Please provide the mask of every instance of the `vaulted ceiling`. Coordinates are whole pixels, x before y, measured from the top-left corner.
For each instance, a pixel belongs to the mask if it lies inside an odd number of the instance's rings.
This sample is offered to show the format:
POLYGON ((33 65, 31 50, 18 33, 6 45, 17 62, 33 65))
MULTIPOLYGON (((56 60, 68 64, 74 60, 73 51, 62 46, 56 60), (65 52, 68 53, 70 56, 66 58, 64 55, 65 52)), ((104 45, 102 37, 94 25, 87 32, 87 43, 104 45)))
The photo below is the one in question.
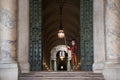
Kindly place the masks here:
MULTIPOLYGON (((63 39, 59 39, 57 35, 57 33, 59 29, 60 24, 59 23, 59 17, 60 13, 59 10, 59 6, 57 2, 57 0, 43 0, 42 5, 42 20, 43 18, 42 22, 43 28, 42 27, 43 35, 43 44, 44 42, 43 47, 44 47, 43 52, 46 53, 50 53, 50 50, 55 46, 62 44, 64 44, 64 40, 63 39)), ((70 42, 72 39, 76 39, 77 44, 79 44, 80 40, 80 0, 66 0, 63 8, 63 25, 67 41, 67 44, 70 45, 70 42)))

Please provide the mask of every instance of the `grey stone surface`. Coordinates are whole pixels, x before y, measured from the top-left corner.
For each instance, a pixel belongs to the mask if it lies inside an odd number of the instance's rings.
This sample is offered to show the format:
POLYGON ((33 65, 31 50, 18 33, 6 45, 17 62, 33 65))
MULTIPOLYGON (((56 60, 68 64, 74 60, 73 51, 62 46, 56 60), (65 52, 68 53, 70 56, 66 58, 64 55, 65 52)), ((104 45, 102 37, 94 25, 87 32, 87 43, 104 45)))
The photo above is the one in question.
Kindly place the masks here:
POLYGON ((0 80, 18 80, 18 67, 17 63, 14 63, 10 64, 0 64, 0 80))
POLYGON ((93 15, 94 13, 93 18, 94 20, 93 23, 94 30, 93 28, 94 34, 94 58, 93 71, 96 72, 102 73, 103 67, 104 69, 105 55, 105 34, 104 30, 105 32, 104 27, 105 29, 104 22, 104 0, 93 0, 94 2, 94 7, 93 11, 94 9, 93 15))
POLYGON ((16 61, 17 57, 17 55, 16 48, 17 50, 16 43, 16 34, 17 36, 16 32, 17 24, 16 26, 17 19, 16 21, 17 17, 16 18, 17 14, 17 0, 0 0, 0 47, 1 45, 0 50, 0 80, 18 80, 18 66, 16 61))
POLYGON ((101 76, 103 75, 99 73, 87 72, 30 72, 32 73, 25 74, 21 74, 21 77, 20 75, 19 80, 104 80, 103 76, 101 76))
POLYGON ((20 70, 22 73, 26 73, 29 72, 29 64, 28 60, 29 56, 29 0, 20 0, 18 1, 19 3, 19 7, 18 11, 19 9, 18 20, 18 51, 17 49, 18 53, 17 51, 18 55, 18 61, 20 66, 20 70))
POLYGON ((120 16, 119 18, 120 12, 120 0, 106 0, 105 7, 106 11, 105 13, 105 17, 106 33, 106 44, 107 58, 104 69, 103 73, 106 80, 120 80, 120 24, 119 20, 120 22, 120 16))

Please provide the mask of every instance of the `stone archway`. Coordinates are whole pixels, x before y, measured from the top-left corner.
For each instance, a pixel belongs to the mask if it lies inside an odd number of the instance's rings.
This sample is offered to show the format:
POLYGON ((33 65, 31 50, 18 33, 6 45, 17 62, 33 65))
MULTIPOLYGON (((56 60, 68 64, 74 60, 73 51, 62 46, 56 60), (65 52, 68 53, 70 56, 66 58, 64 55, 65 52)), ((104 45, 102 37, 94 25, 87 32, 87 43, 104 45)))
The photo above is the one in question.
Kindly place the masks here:
POLYGON ((57 66, 57 71, 67 71, 67 67, 68 57, 68 53, 65 51, 59 50, 61 51, 58 51, 56 56, 57 66))
POLYGON ((57 71, 57 66, 56 62, 57 62, 56 58, 58 58, 56 56, 59 50, 60 51, 61 50, 62 51, 66 51, 68 53, 68 57, 67 60, 68 58, 67 63, 67 71, 70 71, 71 67, 70 67, 71 53, 69 50, 68 51, 66 45, 59 45, 54 47, 53 47, 51 51, 50 65, 50 68, 55 71, 57 71))

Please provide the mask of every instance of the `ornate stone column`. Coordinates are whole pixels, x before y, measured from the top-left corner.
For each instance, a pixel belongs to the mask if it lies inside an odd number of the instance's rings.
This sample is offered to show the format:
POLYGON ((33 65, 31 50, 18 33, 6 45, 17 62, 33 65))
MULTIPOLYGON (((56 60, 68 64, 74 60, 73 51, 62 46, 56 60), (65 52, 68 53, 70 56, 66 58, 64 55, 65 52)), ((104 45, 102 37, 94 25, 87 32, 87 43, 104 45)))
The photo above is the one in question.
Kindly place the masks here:
POLYGON ((103 72, 104 75, 106 80, 120 80, 120 0, 106 0, 105 4, 106 6, 105 20, 106 22, 105 21, 106 29, 106 52, 107 54, 106 53, 107 60, 105 64, 105 68, 103 72))
POLYGON ((68 56, 67 67, 67 71, 71 71, 71 62, 70 64, 71 58, 71 50, 66 51, 68 52, 68 56))
POLYGON ((57 64, 55 59, 54 62, 54 71, 57 71, 57 64))
POLYGON ((16 25, 17 17, 16 19, 17 15, 17 0, 0 0, 0 20, 1 36, 1 48, 0 52, 1 50, 0 65, 0 79, 3 80, 17 80, 18 78, 18 69, 16 61, 17 56, 16 51, 16 25))
POLYGON ((70 61, 68 58, 67 65, 67 71, 70 71, 71 70, 70 61))

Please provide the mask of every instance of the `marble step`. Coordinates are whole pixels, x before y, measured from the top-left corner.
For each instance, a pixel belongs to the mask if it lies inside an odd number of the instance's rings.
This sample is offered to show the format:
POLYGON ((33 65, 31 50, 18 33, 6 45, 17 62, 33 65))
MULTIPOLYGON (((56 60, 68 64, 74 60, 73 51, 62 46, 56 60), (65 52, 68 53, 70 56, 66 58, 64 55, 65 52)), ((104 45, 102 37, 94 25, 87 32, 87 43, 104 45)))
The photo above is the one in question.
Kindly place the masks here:
POLYGON ((104 78, 92 77, 94 78, 88 77, 23 77, 25 78, 21 77, 20 76, 19 80, 104 80, 104 78))
POLYGON ((102 77, 102 74, 100 73, 86 72, 33 72, 29 73, 25 73, 20 75, 22 76, 26 76, 24 77, 30 76, 35 77, 39 76, 44 77, 52 77, 56 76, 54 77, 67 76, 65 77, 69 76, 67 77, 72 76, 70 77, 74 76, 73 77, 77 76, 75 77, 80 76, 78 77, 83 76, 87 76, 85 77, 89 76, 88 77, 92 76, 90 77, 94 76, 98 77, 102 77))
POLYGON ((104 80, 103 76, 101 76, 103 75, 99 73, 87 72, 30 72, 32 73, 28 73, 20 74, 19 80, 104 80))

